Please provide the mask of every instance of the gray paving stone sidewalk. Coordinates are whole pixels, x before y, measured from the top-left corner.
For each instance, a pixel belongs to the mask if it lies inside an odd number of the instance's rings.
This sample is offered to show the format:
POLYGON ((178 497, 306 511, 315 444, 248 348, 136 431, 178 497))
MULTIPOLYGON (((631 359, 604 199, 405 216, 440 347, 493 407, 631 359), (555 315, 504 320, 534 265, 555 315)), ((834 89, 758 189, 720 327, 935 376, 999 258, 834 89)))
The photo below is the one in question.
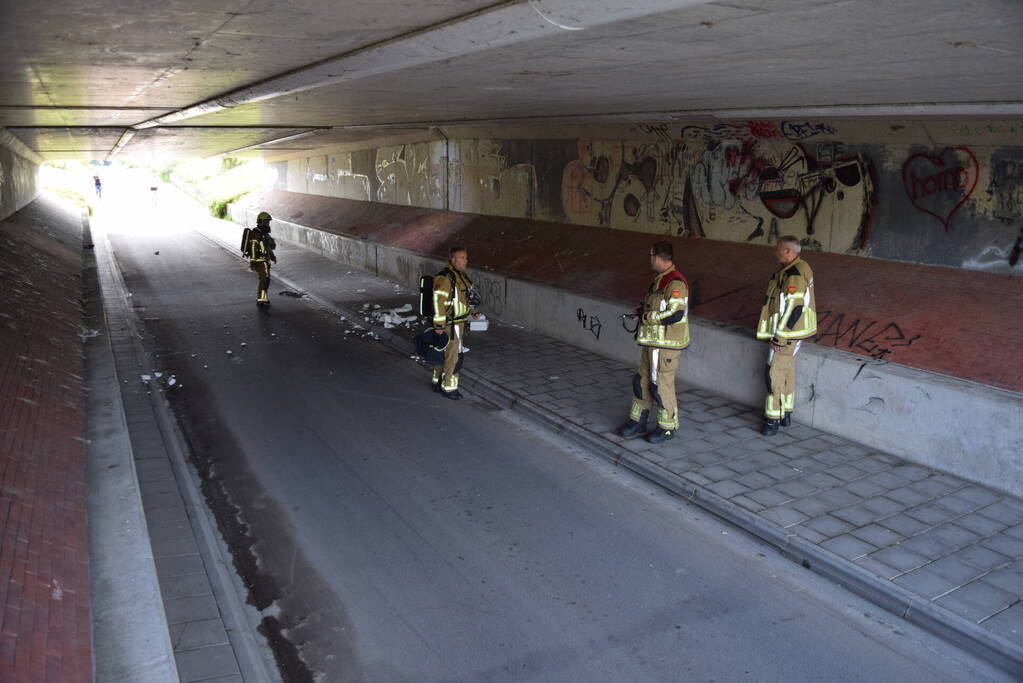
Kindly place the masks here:
MULTIPOLYGON (((678 394, 682 414, 679 435, 672 441, 654 447, 641 438, 624 440, 613 433, 627 418, 635 369, 522 328, 492 320, 490 331, 468 334, 463 386, 471 392, 475 377, 496 385, 547 412, 639 457, 666 475, 713 493, 765 521, 873 574, 880 581, 892 582, 929 603, 1023 646, 1023 501, 798 423, 769 438, 759 435, 761 412, 685 383, 685 353, 680 366, 678 394)), ((290 278, 307 292, 343 310, 364 312, 356 321, 371 324, 373 304, 388 310, 414 301, 414 293, 385 280, 292 245, 281 245, 279 273, 290 278)), ((387 331, 410 344, 416 330, 400 325, 387 331)), ((430 390, 425 372, 423 390, 430 390)), ((283 286, 273 286, 272 297, 283 286)), ((224 241, 233 245, 233 234, 224 241)))
POLYGON ((759 435, 760 412, 684 383, 685 357, 678 371, 683 382, 678 393, 682 414, 679 435, 672 441, 653 447, 642 438, 623 440, 613 431, 626 420, 634 369, 521 329, 496 324, 489 332, 469 336, 466 369, 521 395, 568 422, 572 422, 826 550, 1018 644, 1023 644, 1023 501, 797 423, 771 438, 759 435))

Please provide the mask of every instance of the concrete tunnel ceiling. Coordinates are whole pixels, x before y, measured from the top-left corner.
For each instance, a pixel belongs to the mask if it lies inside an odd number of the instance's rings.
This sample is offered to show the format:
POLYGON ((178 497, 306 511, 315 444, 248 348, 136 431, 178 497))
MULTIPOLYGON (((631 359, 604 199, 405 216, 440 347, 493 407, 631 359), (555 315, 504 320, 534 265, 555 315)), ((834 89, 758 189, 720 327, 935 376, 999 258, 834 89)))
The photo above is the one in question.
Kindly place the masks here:
POLYGON ((101 0, 86 4, 60 0, 49 4, 7 3, 0 25, 0 123, 45 158, 126 156, 207 156, 245 148, 281 151, 305 133, 327 134, 303 142, 366 139, 373 128, 515 121, 639 120, 688 113, 726 117, 806 109, 814 115, 1023 115, 1023 72, 1020 68, 1023 4, 1017 0, 851 0, 832 2, 817 0, 651 0, 629 4, 597 0, 539 0, 495 3, 487 0, 292 0, 179 0, 145 5, 124 0, 101 0))

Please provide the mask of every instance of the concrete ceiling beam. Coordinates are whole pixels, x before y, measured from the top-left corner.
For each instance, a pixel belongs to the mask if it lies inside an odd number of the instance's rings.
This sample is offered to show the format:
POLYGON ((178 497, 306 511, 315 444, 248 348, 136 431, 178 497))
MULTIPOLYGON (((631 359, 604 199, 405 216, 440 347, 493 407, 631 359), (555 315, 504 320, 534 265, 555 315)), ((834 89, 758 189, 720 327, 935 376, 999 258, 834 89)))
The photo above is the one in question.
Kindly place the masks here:
POLYGON ((429 64, 550 36, 566 31, 572 32, 708 3, 712 0, 650 0, 634 4, 608 0, 516 0, 505 2, 311 64, 158 117, 137 124, 132 128, 139 129, 170 124, 238 106, 267 100, 363 78, 429 64))
POLYGON ((130 128, 129 129, 125 129, 121 136, 115 145, 110 151, 106 159, 107 161, 111 161, 124 149, 134 136, 136 131, 130 128))
POLYGON ((44 159, 35 151, 29 147, 4 127, 0 127, 0 145, 8 148, 16 154, 34 163, 39 164, 43 163, 44 159))
POLYGON ((318 128, 261 142, 219 153, 213 156, 228 156, 258 148, 280 144, 301 139, 331 131, 333 129, 329 127, 318 128))

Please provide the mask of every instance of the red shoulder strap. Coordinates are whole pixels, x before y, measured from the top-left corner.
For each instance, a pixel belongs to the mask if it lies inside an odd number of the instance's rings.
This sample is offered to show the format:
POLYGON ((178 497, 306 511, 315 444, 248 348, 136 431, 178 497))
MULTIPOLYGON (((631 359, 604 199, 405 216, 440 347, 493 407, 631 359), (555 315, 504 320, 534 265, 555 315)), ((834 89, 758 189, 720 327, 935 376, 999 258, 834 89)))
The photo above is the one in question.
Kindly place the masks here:
POLYGON ((688 292, 689 286, 688 281, 682 273, 676 269, 670 272, 663 277, 661 279, 658 284, 658 289, 661 291, 665 291, 665 289, 670 282, 677 279, 684 282, 688 292))

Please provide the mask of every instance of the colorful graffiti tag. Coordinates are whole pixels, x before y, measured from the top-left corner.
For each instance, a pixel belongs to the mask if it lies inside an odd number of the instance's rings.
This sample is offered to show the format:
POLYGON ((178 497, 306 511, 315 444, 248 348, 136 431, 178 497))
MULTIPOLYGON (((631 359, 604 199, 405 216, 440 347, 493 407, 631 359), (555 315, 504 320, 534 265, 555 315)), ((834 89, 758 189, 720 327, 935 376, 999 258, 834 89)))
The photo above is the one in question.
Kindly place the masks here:
POLYGON ((910 155, 903 165, 902 176, 905 189, 912 204, 920 211, 937 219, 942 225, 945 232, 949 231, 952 218, 972 194, 978 181, 979 167, 976 157, 968 147, 947 147, 937 154, 919 153, 910 155))
POLYGON ((834 127, 820 122, 802 121, 783 121, 781 125, 781 131, 784 137, 791 141, 798 141, 819 135, 835 135, 837 131, 834 127))
POLYGON ((664 127, 645 126, 642 131, 656 136, 656 141, 638 143, 604 140, 579 140, 576 159, 565 165, 562 182, 562 203, 567 220, 575 223, 610 226, 656 233, 686 235, 766 244, 782 234, 798 234, 809 248, 851 253, 863 249, 868 239, 875 205, 874 185, 868 162, 860 155, 842 155, 837 143, 818 143, 816 156, 788 139, 835 133, 835 128, 811 122, 748 121, 681 128, 681 138, 673 138, 664 127))
POLYGON ((788 141, 782 133, 765 137, 765 128, 744 127, 747 134, 735 138, 736 127, 730 124, 725 128, 686 127, 682 131, 688 150, 702 150, 689 175, 688 233, 696 235, 738 241, 769 243, 782 234, 800 235, 805 246, 835 252, 855 252, 864 248, 868 240, 876 201, 871 169, 862 155, 842 155, 834 143, 818 144, 816 157, 799 144, 788 141))

